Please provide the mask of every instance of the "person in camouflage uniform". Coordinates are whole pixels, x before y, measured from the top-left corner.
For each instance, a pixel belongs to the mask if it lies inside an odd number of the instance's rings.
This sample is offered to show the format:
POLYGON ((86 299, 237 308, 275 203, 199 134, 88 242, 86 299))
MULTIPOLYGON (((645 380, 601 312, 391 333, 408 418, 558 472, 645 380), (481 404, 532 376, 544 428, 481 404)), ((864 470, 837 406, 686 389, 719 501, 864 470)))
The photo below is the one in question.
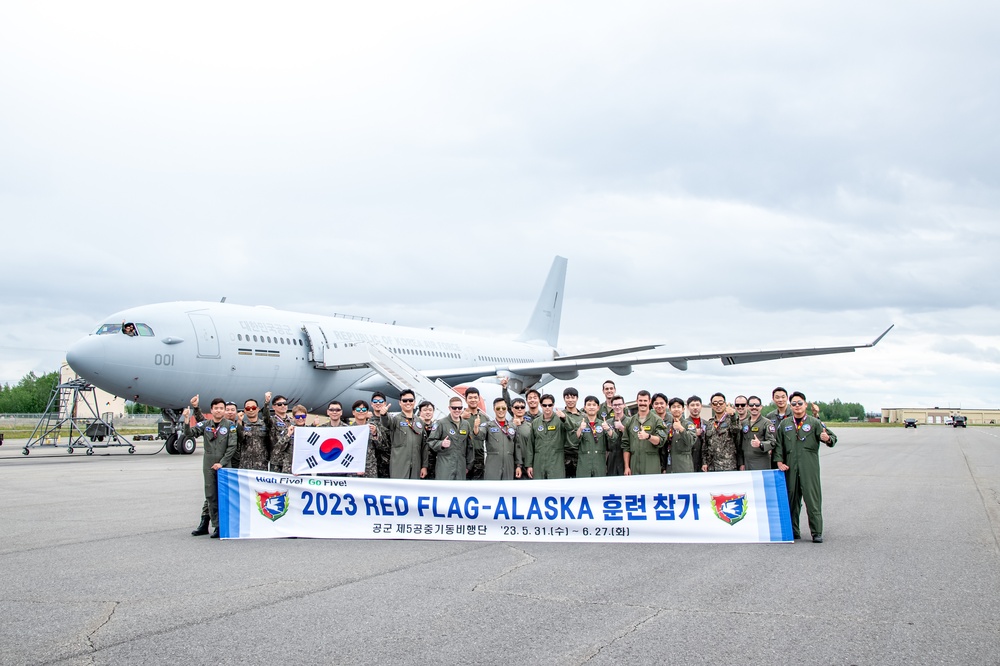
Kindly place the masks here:
POLYGON ((183 416, 185 423, 184 431, 186 437, 203 437, 203 470, 205 498, 209 505, 210 522, 215 526, 210 538, 219 538, 219 520, 217 478, 217 470, 231 465, 232 457, 236 448, 236 439, 235 424, 224 417, 225 411, 225 400, 216 397, 211 404, 211 419, 195 422, 193 416, 188 420, 190 411, 185 408, 183 416))
POLYGON ((648 391, 640 390, 636 397, 637 413, 626 420, 622 437, 622 447, 625 465, 625 475, 642 474, 659 474, 661 471, 659 453, 659 447, 666 440, 667 432, 664 423, 656 414, 650 411, 651 398, 648 391))
POLYGON ((738 445, 740 436, 741 427, 734 408, 726 403, 726 397, 721 393, 715 393, 710 399, 713 412, 712 421, 705 426, 705 435, 702 453, 702 471, 737 471, 743 463, 742 451, 738 445))
POLYGON ((241 453, 239 468, 263 471, 267 471, 270 459, 269 440, 267 425, 260 415, 257 401, 251 398, 245 401, 243 413, 239 415, 239 421, 237 427, 238 448, 241 453))
POLYGON ((270 415, 270 409, 272 396, 271 392, 265 392, 264 408, 260 411, 267 430, 271 453, 270 460, 270 471, 286 474, 291 474, 292 445, 292 435, 294 431, 292 420, 288 414, 288 400, 283 396, 279 395, 274 397, 274 415, 270 415))
POLYGON ((388 449, 388 436, 381 419, 375 418, 370 406, 365 400, 358 400, 353 403, 352 408, 353 419, 351 425, 358 426, 369 425, 369 441, 366 454, 365 470, 363 476, 367 478, 379 478, 380 474, 378 456, 377 452, 388 449))
POLYGON ((744 468, 748 470, 767 470, 772 469, 772 452, 776 445, 776 426, 767 418, 761 415, 762 403, 761 398, 757 396, 750 396, 747 400, 749 415, 743 422, 741 430, 741 448, 743 452, 744 468))
MULTIPOLYGON (((389 403, 387 398, 381 391, 377 391, 372 394, 370 404, 366 403, 371 414, 371 420, 378 422, 377 427, 383 432, 388 432, 389 403)), ((388 436, 382 441, 375 443, 374 455, 376 456, 377 470, 377 478, 391 478, 391 448, 388 436)))

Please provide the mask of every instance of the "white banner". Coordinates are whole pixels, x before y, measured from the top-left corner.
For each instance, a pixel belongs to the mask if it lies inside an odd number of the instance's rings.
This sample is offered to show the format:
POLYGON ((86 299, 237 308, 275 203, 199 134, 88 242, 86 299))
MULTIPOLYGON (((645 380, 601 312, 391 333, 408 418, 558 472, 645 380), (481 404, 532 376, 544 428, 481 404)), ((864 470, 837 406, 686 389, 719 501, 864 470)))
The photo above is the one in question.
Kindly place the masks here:
POLYGON ((326 473, 349 474, 364 474, 370 429, 368 425, 344 427, 295 427, 292 469, 294 474, 315 474, 326 473))
POLYGON ((491 541, 723 542, 792 542, 792 534, 784 474, 775 470, 524 481, 441 481, 378 479, 347 477, 303 477, 248 470, 223 468, 218 473, 221 538, 278 538, 283 537, 474 540, 491 541))

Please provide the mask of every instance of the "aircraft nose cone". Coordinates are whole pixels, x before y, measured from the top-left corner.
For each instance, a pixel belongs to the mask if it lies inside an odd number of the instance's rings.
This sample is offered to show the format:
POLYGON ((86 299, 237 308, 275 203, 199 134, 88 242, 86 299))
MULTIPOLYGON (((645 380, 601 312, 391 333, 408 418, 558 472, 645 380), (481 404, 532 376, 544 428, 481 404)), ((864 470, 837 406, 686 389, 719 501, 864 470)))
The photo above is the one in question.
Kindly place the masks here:
POLYGON ((81 339, 74 343, 67 352, 66 359, 71 368, 81 377, 91 382, 100 377, 101 370, 105 363, 105 346, 99 336, 93 335, 81 339))

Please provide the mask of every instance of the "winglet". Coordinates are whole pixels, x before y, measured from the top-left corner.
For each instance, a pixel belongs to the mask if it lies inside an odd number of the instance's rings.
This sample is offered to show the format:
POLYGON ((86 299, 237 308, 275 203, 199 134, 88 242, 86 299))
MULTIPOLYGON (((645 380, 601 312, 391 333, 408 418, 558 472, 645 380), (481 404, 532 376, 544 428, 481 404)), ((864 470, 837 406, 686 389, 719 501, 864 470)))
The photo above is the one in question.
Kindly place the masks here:
POLYGON ((871 343, 865 346, 869 347, 873 347, 879 343, 889 332, 894 326, 892 323, 888 328, 871 343))
POLYGON ((522 342, 537 341, 543 341, 551 347, 556 347, 558 341, 567 263, 567 259, 556 255, 554 259, 546 280, 528 324, 517 340, 522 342))

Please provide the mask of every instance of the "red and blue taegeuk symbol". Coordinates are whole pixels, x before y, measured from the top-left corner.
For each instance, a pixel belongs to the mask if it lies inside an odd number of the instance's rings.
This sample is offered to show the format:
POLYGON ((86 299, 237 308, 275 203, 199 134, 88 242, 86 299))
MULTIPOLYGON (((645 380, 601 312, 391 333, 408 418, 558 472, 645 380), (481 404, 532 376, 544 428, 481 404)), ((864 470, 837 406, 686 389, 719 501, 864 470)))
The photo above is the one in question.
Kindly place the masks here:
POLYGON ((338 459, 343 452, 344 446, 340 440, 332 438, 322 442, 319 448, 320 457, 325 461, 332 462, 338 459))

